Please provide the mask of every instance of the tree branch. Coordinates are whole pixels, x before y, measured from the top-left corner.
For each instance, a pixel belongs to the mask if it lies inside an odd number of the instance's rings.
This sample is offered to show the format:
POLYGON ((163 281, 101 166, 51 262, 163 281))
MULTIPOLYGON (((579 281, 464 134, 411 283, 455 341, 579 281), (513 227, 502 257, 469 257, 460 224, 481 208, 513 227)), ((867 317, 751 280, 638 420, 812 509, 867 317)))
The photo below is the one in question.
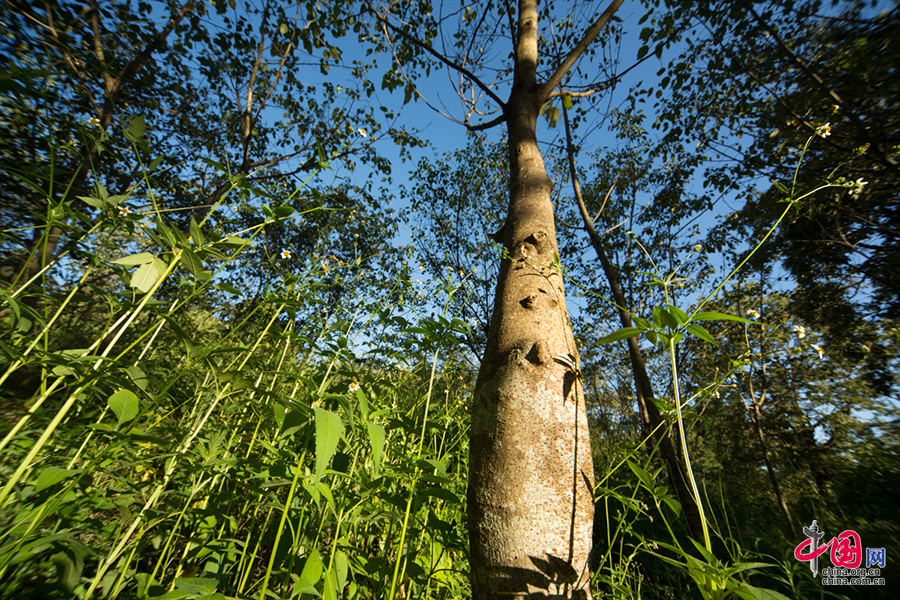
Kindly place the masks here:
POLYGON ((504 108, 505 104, 490 87, 485 84, 469 70, 446 57, 421 41, 409 35, 388 21, 384 16, 373 12, 376 19, 392 31, 431 55, 444 64, 468 77, 473 83, 479 87, 492 99, 504 108))
POLYGON ((116 86, 112 93, 117 93, 122 81, 127 81, 132 79, 143 66, 155 51, 188 13, 193 8, 194 0, 189 0, 179 8, 177 12, 173 14, 166 27, 157 33, 138 55, 137 55, 125 66, 120 75, 116 80, 116 86))
POLYGON ((465 125, 469 131, 481 131, 489 129, 494 127, 506 121, 506 114, 500 114, 499 116, 490 121, 473 125, 465 122, 465 125))
POLYGON ((623 4, 624 0, 613 0, 607 8, 585 33, 581 39, 563 60, 552 75, 541 87, 540 97, 542 101, 548 99, 550 95, 561 83, 563 78, 571 69, 582 55, 598 36, 618 9, 623 4))

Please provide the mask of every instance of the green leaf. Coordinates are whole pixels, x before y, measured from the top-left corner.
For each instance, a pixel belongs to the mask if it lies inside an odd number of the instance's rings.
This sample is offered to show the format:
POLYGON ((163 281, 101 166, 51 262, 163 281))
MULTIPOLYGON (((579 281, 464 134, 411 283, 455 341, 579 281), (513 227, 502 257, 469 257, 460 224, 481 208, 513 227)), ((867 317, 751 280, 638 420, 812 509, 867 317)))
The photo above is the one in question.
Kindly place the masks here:
POLYGON ((108 398, 108 405, 117 417, 119 425, 131 420, 137 416, 139 409, 139 404, 137 396, 129 390, 121 389, 108 398))
POLYGON ((130 283, 131 287, 137 288, 141 293, 148 293, 161 277, 166 269, 166 265, 161 259, 155 259, 151 262, 140 266, 133 276, 130 283))
POLYGON ((318 550, 314 547, 305 562, 300 577, 300 583, 311 586, 316 586, 320 580, 324 570, 324 566, 318 550))
POLYGON ((460 504, 459 498, 451 491, 439 486, 431 486, 422 488, 420 492, 422 495, 434 497, 438 498, 452 505, 460 504))
POLYGON ((199 246, 203 246, 205 243, 205 239, 196 220, 192 218, 189 226, 191 237, 195 243, 199 246))
POLYGON ((226 167, 221 163, 205 157, 200 157, 200 161, 205 163, 219 171, 227 171, 226 167))
POLYGON ((544 112, 545 119, 550 127, 555 128, 557 123, 561 116, 560 110, 555 106, 549 105, 544 112))
POLYGON ((147 127, 146 121, 142 115, 139 115, 132 119, 129 125, 128 131, 134 139, 138 139, 142 137, 146 131, 147 127))
POLYGON ((380 470, 385 440, 385 431, 383 426, 379 424, 371 422, 367 424, 367 430, 372 447, 373 455, 374 475, 377 475, 380 470))
POLYGON ((654 321, 656 321, 658 316, 660 322, 664 325, 672 329, 677 329, 679 326, 678 320, 664 307, 654 307, 654 321))
POLYGON ((181 247, 182 253, 181 258, 182 262, 188 269, 194 277, 200 279, 204 271, 202 261, 194 252, 187 247, 181 247))
POLYGON ((715 345, 718 345, 714 338, 709 334, 707 330, 701 326, 697 324, 691 324, 687 326, 686 330, 697 337, 715 345))
POLYGON ((632 471, 644 485, 648 489, 652 490, 654 486, 653 483, 653 476, 647 471, 635 463, 629 460, 627 464, 632 471))
POLYGON ((225 283, 220 283, 216 285, 217 289, 221 290, 233 295, 240 295, 240 291, 234 287, 229 284, 225 283))
POLYGON ((343 590, 346 584, 349 565, 349 560, 347 554, 342 551, 338 551, 335 555, 335 571, 337 582, 337 590, 343 590))
POLYGON ((95 208, 102 209, 108 205, 104 201, 96 198, 88 197, 78 196, 79 199, 83 201, 90 206, 95 208))
POLYGON ((139 367, 135 365, 132 365, 125 368, 125 370, 138 387, 143 390, 146 390, 149 382, 145 372, 139 367))
POLYGON ((208 595, 215 593, 218 584, 217 580, 210 578, 180 578, 175 580, 174 584, 176 588, 189 594, 208 595))
POLYGON ((156 229, 159 234, 165 239, 170 247, 175 247, 179 245, 178 240, 171 228, 166 225, 161 220, 157 220, 156 225, 156 229))
POLYGON ((142 253, 131 255, 112 261, 115 264, 126 266, 144 265, 150 263, 154 260, 155 256, 149 253, 143 252, 142 253))
POLYGON ((79 552, 67 548, 63 551, 55 554, 50 557, 55 566, 60 585, 71 595, 82 574, 84 563, 83 558, 79 552))
POLYGON ((679 325, 685 324, 688 320, 688 316, 683 310, 671 304, 668 308, 669 313, 678 321, 679 325))
POLYGON ((81 470, 75 470, 65 469, 52 466, 43 469, 37 479, 35 491, 39 492, 60 482, 75 474, 79 473, 81 470))
POLYGON ((714 312, 701 312, 693 315, 692 320, 700 321, 723 320, 735 321, 753 324, 757 324, 757 322, 743 318, 722 313, 714 312))
POLYGON ((763 588, 758 588, 747 584, 743 584, 739 587, 734 589, 732 593, 746 600, 789 600, 789 598, 776 591, 763 588))
POLYGON ((749 563, 737 563, 729 567, 727 571, 730 575, 733 575, 740 572, 765 568, 776 568, 776 565, 768 563, 751 562, 749 563))
POLYGON ((316 445, 316 467, 315 482, 318 483, 328 466, 337 448, 338 443, 343 432, 343 425, 339 415, 316 406, 315 413, 316 445))
POLYGON ((244 246, 251 243, 250 241, 236 236, 229 235, 223 240, 219 243, 226 245, 233 246, 244 246))
POLYGON ((325 600, 337 600, 338 596, 337 591, 337 584, 335 574, 331 569, 326 574, 323 588, 322 597, 325 600))
POLYGON ((637 59, 639 60, 646 56, 649 51, 649 47, 645 45, 643 45, 638 51, 637 55, 637 59))
POLYGON ((567 109, 571 110, 573 107, 573 103, 572 98, 570 94, 564 94, 563 97, 563 103, 566 109, 567 109))
POLYGON ((361 389, 356 389, 356 396, 363 419, 367 421, 369 417, 369 405, 366 397, 364 393, 361 389))
POLYGON ((597 343, 605 344, 633 337, 642 333, 642 329, 635 327, 629 327, 620 329, 600 339, 597 343))
POLYGON ((290 206, 286 205, 282 205, 275 208, 272 213, 276 219, 282 219, 287 217, 293 214, 297 210, 290 206))
POLYGON ((96 190, 101 200, 105 202, 107 201, 109 195, 107 190, 101 181, 97 181, 95 184, 96 190))

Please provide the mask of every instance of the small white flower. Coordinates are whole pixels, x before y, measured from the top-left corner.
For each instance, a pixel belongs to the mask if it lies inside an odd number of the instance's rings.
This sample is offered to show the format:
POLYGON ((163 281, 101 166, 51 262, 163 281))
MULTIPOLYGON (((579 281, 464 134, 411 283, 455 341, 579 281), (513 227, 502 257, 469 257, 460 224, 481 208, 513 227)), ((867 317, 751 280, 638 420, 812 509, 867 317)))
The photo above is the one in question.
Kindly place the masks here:
POLYGON ((526 246, 524 244, 521 249, 521 254, 522 252, 523 257, 528 257, 528 251, 526 246))
POLYGON ((352 393, 354 393, 360 389, 360 387, 358 383, 354 381, 350 384, 348 390, 352 393))
POLYGON ((826 123, 826 124, 821 126, 816 129, 816 134, 821 137, 824 138, 828 137, 831 133, 831 127, 830 123, 826 123))
POLYGON ((850 190, 850 194, 856 196, 860 195, 862 190, 864 186, 869 183, 862 178, 859 178, 855 181, 850 184, 851 189, 850 190))
POLYGON ((747 315, 755 319, 759 319, 760 317, 760 312, 754 309, 748 309, 746 312, 747 315))
POLYGON ((127 217, 131 212, 131 210, 126 206, 120 206, 118 211, 120 216, 125 217, 127 217))
POLYGON ((96 118, 92 117, 88 119, 88 120, 90 124, 96 127, 100 127, 100 120, 96 118))
POLYGON ((357 130, 360 135, 365 138, 368 134, 367 135, 367 130, 363 128, 361 128, 357 130))
POLYGON ((818 354, 820 360, 823 359, 824 355, 824 349, 819 346, 815 344, 810 345, 818 354))
POLYGON ((280 256, 283 260, 287 260, 291 258, 291 252, 288 250, 283 250, 280 255, 280 256))
POLYGON ((793 331, 797 333, 797 337, 800 339, 804 338, 806 335, 806 331, 804 327, 802 326, 796 325, 794 326, 793 327, 793 331))

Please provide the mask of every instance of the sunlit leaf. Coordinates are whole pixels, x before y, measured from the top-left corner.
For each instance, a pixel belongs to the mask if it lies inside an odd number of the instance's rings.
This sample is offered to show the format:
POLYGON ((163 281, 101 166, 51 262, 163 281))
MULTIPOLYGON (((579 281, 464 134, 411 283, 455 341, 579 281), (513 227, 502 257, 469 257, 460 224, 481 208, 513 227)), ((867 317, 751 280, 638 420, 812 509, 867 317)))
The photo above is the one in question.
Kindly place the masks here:
POLYGON ((316 483, 320 480, 328 466, 337 448, 338 443, 343 432, 343 424, 339 415, 316 406, 315 410, 316 450, 316 471, 315 475, 316 483))
POLYGON ((108 398, 108 406, 116 416, 120 425, 135 418, 139 411, 139 402, 137 396, 129 390, 121 389, 108 398))
POLYGON ((600 339, 597 343, 604 344, 609 343, 640 335, 643 331, 642 329, 635 327, 629 327, 620 329, 600 339))
POLYGON ((367 423, 367 430, 372 447, 374 468, 376 475, 380 470, 385 440, 385 429, 381 424, 371 423, 367 423))
POLYGON ((36 482, 35 491, 39 492, 60 482, 75 474, 79 473, 81 470, 73 470, 60 468, 53 466, 49 466, 42 470, 36 482))

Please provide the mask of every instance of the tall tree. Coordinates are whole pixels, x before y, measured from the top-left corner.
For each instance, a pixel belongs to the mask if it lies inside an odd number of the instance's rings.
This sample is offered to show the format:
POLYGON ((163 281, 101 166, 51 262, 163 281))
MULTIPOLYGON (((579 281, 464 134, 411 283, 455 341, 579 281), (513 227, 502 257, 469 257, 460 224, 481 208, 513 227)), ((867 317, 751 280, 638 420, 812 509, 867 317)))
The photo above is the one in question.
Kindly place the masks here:
MULTIPOLYGON (((639 409, 643 437, 652 441, 648 448, 652 451, 659 451, 686 517, 690 531, 698 539, 701 535, 701 517, 698 499, 694 499, 689 491, 688 480, 680 463, 679 457, 656 401, 660 397, 655 394, 646 362, 637 337, 633 336, 626 340, 634 383, 635 395, 639 409)), ((690 202, 672 202, 682 199, 685 176, 690 170, 676 164, 669 164, 665 174, 649 173, 649 159, 640 154, 640 145, 646 149, 645 131, 634 123, 642 117, 637 110, 629 116, 618 114, 622 134, 634 144, 614 160, 617 167, 632 176, 627 186, 646 187, 655 179, 664 183, 655 200, 669 208, 667 222, 659 224, 670 229, 682 219, 690 202)), ((576 152, 567 106, 563 104, 569 176, 582 225, 596 254, 613 301, 622 328, 632 327, 635 303, 633 299, 627 299, 620 281, 621 266, 613 264, 610 258, 611 244, 596 230, 595 225, 613 192, 620 173, 603 199, 599 212, 593 217, 583 196, 576 166, 576 152)), ((672 245, 667 249, 672 253, 672 245)))
POLYGON ((720 469, 728 498, 750 498, 745 507, 731 501, 734 517, 748 521, 745 533, 777 538, 787 537, 804 523, 842 513, 836 520, 864 523, 861 507, 839 503, 838 496, 847 489, 846 466, 857 460, 853 446, 859 441, 868 440, 895 418, 897 408, 891 400, 880 396, 867 379, 864 366, 853 358, 853 345, 833 342, 793 311, 790 294, 772 289, 772 282, 762 277, 758 282, 742 281, 725 292, 715 310, 746 315, 759 322, 759 326, 739 325, 717 325, 714 330, 720 345, 714 346, 690 339, 682 357, 684 371, 691 374, 686 387, 697 394, 702 416, 692 427, 707 452, 706 469, 720 469), (731 374, 725 378, 721 366, 730 362, 731 374), (780 514, 781 519, 772 520, 771 514, 780 514), (766 506, 770 517, 763 517, 766 506))
MULTIPOLYGON (((429 37, 416 34, 400 10, 377 13, 388 36, 406 42, 407 52, 394 50, 400 61, 414 50, 439 61, 461 75, 460 98, 489 98, 500 115, 484 124, 470 124, 470 116, 488 112, 469 100, 465 122, 477 129, 505 123, 510 167, 510 198, 506 222, 496 236, 505 249, 498 276, 491 327, 475 390, 471 423, 468 506, 473 598, 544 597, 589 598, 593 476, 587 422, 575 344, 566 307, 551 197, 552 186, 537 141, 537 122, 543 106, 555 95, 623 2, 615 0, 599 15, 590 15, 589 26, 567 42, 568 53, 554 57, 548 50, 551 31, 542 34, 538 23, 553 16, 552 4, 540 9, 536 0, 519 0, 515 11, 510 3, 480 5, 476 11, 468 7, 461 16, 463 31, 447 44, 456 54, 441 54, 429 37), (471 69, 480 67, 482 77, 489 74, 485 47, 502 31, 512 43, 512 63, 500 66, 498 72, 512 75, 506 100, 471 69)), ((571 32, 577 22, 573 13, 562 18, 571 32)))
MULTIPOLYGON (((224 2, 213 5, 186 2, 168 7, 160 3, 79 3, 62 0, 44 3, 10 2, 4 8, 1 84, 10 92, 0 102, 5 127, 0 143, 4 157, 0 171, 11 183, 0 192, 0 255, 4 276, 21 286, 62 253, 80 260, 99 253, 98 241, 83 234, 105 219, 113 219, 132 235, 123 241, 143 251, 153 245, 146 234, 156 221, 173 224, 190 236, 192 218, 208 235, 255 228, 265 220, 260 205, 286 203, 305 216, 274 223, 222 278, 246 292, 237 310, 251 309, 280 275, 266 268, 286 249, 294 258, 280 260, 280 267, 297 272, 318 262, 332 266, 376 258, 388 243, 388 235, 368 239, 361 251, 359 233, 367 228, 385 233, 394 228, 368 184, 332 183, 324 194, 302 187, 322 161, 351 167, 365 162, 376 171, 389 171, 389 165, 375 152, 374 137, 399 133, 374 118, 374 107, 357 101, 372 87, 361 64, 315 84, 341 57, 333 43, 351 30, 345 4, 323 7, 314 2, 287 6, 262 0, 233 7, 224 2), (331 233, 348 222, 353 230, 338 236, 331 233), (108 189, 114 201, 89 200, 103 197, 108 189), (136 153, 145 168, 135 167, 136 153), (145 17, 157 13, 168 19, 145 17)), ((43 280, 43 289, 28 300, 39 302, 46 288, 67 284, 58 278, 74 270, 61 268, 43 280)))

